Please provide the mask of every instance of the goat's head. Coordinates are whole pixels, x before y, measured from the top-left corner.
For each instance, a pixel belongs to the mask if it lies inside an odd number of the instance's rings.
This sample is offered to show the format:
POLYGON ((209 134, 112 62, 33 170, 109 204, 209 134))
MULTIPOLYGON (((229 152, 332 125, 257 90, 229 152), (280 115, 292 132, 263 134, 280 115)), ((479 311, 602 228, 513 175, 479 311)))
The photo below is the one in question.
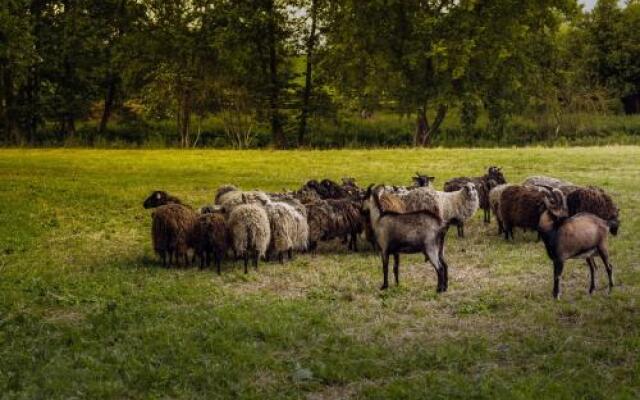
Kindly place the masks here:
POLYGON ((568 210, 565 197, 561 191, 557 189, 553 189, 552 191, 545 193, 544 202, 546 210, 541 214, 538 225, 538 229, 543 232, 552 230, 557 222, 568 217, 568 210))

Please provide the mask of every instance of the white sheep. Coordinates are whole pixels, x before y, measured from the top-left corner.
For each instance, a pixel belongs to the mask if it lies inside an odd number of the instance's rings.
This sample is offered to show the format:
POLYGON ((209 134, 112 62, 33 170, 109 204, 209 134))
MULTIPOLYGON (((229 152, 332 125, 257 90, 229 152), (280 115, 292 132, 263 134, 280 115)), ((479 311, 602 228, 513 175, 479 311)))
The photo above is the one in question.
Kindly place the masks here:
POLYGON ((248 262, 250 257, 252 259, 254 266, 257 269, 259 257, 265 257, 271 238, 271 232, 269 220, 267 213, 261 204, 248 204, 245 196, 242 204, 237 205, 230 213, 228 218, 227 225, 232 238, 233 247, 237 256, 243 257, 244 261, 244 271, 247 273, 248 262))

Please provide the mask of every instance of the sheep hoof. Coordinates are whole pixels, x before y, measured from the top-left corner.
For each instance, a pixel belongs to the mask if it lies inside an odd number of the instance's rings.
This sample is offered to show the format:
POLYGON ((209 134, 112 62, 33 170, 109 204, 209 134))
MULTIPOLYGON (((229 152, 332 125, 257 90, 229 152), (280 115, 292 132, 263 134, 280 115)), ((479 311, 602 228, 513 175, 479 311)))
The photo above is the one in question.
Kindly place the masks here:
POLYGON ((380 288, 380 290, 384 290, 388 289, 388 284, 384 283, 386 284, 383 284, 380 288))

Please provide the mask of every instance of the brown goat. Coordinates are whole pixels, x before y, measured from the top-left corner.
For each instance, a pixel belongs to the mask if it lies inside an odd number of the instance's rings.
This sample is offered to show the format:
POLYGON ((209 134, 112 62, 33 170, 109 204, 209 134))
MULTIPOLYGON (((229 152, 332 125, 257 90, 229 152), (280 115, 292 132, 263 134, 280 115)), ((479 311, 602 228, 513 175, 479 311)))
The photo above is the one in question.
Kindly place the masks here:
POLYGON ((583 212, 591 213, 601 218, 607 222, 610 231, 615 237, 619 228, 619 209, 608 194, 601 188, 591 186, 584 188, 578 188, 569 193, 566 197, 569 215, 574 215, 583 212))
POLYGON ((169 204, 157 207, 152 216, 152 237, 153 247, 155 251, 161 258, 164 266, 171 266, 173 260, 178 265, 182 259, 185 265, 189 265, 188 251, 190 247, 190 235, 197 218, 197 214, 191 209, 185 206, 178 204, 169 204))
POLYGON ((613 287, 613 267, 609 260, 607 240, 609 229, 607 222, 597 216, 589 213, 580 213, 569 217, 566 199, 560 190, 554 189, 551 195, 545 198, 546 211, 541 215, 538 230, 544 242, 548 256, 553 261, 554 275, 553 295, 557 300, 560 295, 560 281, 565 261, 569 259, 585 258, 590 271, 590 279, 589 294, 595 290, 595 254, 599 255, 605 265, 609 282, 609 292, 613 287))
POLYGON ((369 219, 375 233, 376 241, 382 255, 383 273, 383 282, 381 289, 387 289, 389 285, 388 278, 389 256, 393 254, 394 260, 393 270, 396 284, 399 285, 399 254, 404 253, 423 253, 426 260, 430 261, 437 273, 437 293, 443 292, 448 289, 448 266, 444 258, 444 243, 446 227, 439 215, 425 210, 401 214, 393 212, 384 212, 381 208, 379 193, 382 187, 378 186, 374 191, 369 187, 362 208, 363 212, 369 219))
POLYGON ((544 201, 545 197, 545 192, 534 187, 522 186, 512 186, 506 188, 502 193, 500 200, 500 212, 505 239, 513 238, 513 227, 519 227, 527 230, 537 230, 540 217, 545 209, 544 201))

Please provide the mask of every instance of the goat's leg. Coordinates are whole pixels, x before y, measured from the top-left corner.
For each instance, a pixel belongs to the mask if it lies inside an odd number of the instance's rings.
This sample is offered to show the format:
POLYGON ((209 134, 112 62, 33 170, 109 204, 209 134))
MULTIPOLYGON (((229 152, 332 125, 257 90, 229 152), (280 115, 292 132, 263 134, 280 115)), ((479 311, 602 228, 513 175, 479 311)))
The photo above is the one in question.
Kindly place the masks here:
POLYGON ((609 261, 609 257, 607 247, 603 244, 598 245, 598 252, 600 257, 603 261, 608 276, 609 286, 609 292, 610 294, 614 286, 613 271, 613 265, 609 261))
POLYGON ((560 295, 560 281, 563 270, 563 261, 559 260, 554 260, 554 277, 553 296, 555 299, 559 299, 560 295))
POLYGON ((595 261, 592 257, 588 257, 586 260, 590 273, 590 279, 589 294, 591 294, 595 291, 596 287, 595 282, 595 261))
POLYGON ((380 290, 384 290, 388 288, 388 270, 389 258, 389 254, 386 249, 382 251, 382 255, 383 279, 383 283, 380 290))
POLYGON ((399 285, 399 253, 395 253, 393 254, 394 258, 394 265, 393 269, 395 281, 396 285, 399 285))

